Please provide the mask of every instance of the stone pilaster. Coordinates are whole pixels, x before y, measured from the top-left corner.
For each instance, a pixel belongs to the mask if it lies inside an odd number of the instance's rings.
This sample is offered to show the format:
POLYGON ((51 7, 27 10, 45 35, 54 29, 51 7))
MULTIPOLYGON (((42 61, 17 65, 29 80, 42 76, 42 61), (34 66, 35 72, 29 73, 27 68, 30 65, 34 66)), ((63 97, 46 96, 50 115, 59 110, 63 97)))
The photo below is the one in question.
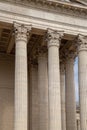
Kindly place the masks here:
POLYGON ((28 122, 28 116, 27 118, 28 114, 28 106, 27 101, 28 96, 27 91, 28 93, 27 86, 27 81, 28 83, 27 78, 27 45, 29 33, 30 29, 31 31, 31 26, 27 26, 16 23, 14 23, 15 33, 15 47, 16 45, 15 50, 15 105, 14 112, 15 110, 14 117, 14 130, 28 130, 28 125, 27 120, 28 122))
POLYGON ((38 130, 39 128, 39 105, 38 98, 39 100, 38 95, 38 69, 36 64, 32 63, 31 62, 30 69, 30 129, 33 130, 38 130))
POLYGON ((80 114, 81 126, 81 130, 86 130, 87 128, 87 36, 79 35, 78 40, 78 67, 79 81, 79 87, 80 91, 79 89, 80 95, 79 93, 80 97, 80 114))
POLYGON ((65 80, 66 92, 65 90, 66 94, 66 130, 76 130, 76 107, 75 96, 75 92, 74 77, 74 54, 68 54, 69 56, 66 61, 65 74, 65 80))
POLYGON ((63 63, 61 63, 60 66, 60 79, 61 93, 61 112, 62 126, 62 130, 66 130, 66 117, 65 104, 65 67, 63 63))
POLYGON ((47 55, 42 53, 40 53, 38 57, 38 90, 39 94, 38 92, 39 98, 39 130, 48 130, 48 82, 47 67, 47 55))
POLYGON ((59 53, 60 41, 63 34, 63 32, 51 30, 52 29, 48 29, 47 35, 48 41, 48 76, 49 92, 49 130, 61 130, 61 104, 60 89, 60 76, 59 61, 59 53))

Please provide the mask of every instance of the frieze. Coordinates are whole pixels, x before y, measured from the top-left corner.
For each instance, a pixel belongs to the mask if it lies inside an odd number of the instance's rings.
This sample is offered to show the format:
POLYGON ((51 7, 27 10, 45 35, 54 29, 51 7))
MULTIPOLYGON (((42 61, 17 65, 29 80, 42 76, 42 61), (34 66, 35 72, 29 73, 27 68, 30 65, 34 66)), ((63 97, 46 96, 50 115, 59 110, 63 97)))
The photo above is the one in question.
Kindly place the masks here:
POLYGON ((36 8, 43 10, 45 10, 54 12, 58 13, 57 12, 66 14, 80 17, 85 18, 87 18, 87 7, 85 6, 80 6, 72 5, 72 3, 67 3, 59 1, 57 2, 53 1, 41 0, 5 0, 6 2, 10 2, 15 4, 19 4, 24 6, 28 6, 36 8))

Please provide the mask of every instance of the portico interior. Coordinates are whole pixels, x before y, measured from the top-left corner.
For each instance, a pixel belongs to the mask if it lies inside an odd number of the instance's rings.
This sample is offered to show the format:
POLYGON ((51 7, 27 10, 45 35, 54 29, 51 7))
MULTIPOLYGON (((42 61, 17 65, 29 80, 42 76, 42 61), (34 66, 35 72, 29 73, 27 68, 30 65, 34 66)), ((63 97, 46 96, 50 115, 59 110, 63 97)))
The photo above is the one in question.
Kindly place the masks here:
MULTIPOLYGON (((0 102, 1 110, 0 108, 1 113, 0 118, 0 129, 2 130, 9 129, 13 129, 14 119, 14 90, 15 88, 14 83, 15 77, 14 79, 15 73, 15 39, 14 28, 13 24, 8 23, 4 22, 0 22, 0 93, 1 97, 0 102)), ((28 40, 27 50, 28 68, 28 74, 30 77, 29 71, 30 73, 30 70, 31 64, 38 65, 38 57, 39 53, 43 52, 44 53, 48 53, 46 36, 46 32, 47 31, 43 30, 32 28, 29 39, 28 40)), ((70 52, 71 53, 77 53, 76 52, 77 47, 75 42, 76 36, 74 35, 64 34, 64 35, 61 41, 60 50, 60 64, 63 63, 65 64, 66 58, 70 52)), ((28 89, 29 89, 28 93, 29 99, 28 97, 29 107, 30 105, 30 90, 29 77, 28 79, 28 89)), ((28 108, 28 111, 30 111, 30 108, 28 108)), ((75 58, 77 55, 75 54, 75 58)), ((30 115, 29 118, 31 118, 30 115)), ((28 123, 30 123, 29 121, 28 123)), ((30 122, 30 119, 29 120, 30 122)))

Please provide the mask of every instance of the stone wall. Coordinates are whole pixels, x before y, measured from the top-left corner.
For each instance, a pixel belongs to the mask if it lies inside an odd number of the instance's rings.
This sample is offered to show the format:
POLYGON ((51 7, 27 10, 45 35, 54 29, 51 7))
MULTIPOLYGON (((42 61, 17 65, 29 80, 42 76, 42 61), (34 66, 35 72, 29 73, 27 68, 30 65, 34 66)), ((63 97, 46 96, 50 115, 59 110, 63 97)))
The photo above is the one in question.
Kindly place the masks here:
POLYGON ((13 130, 13 111, 14 109, 13 110, 14 102, 14 58, 13 56, 9 56, 1 55, 0 53, 0 130, 13 130))

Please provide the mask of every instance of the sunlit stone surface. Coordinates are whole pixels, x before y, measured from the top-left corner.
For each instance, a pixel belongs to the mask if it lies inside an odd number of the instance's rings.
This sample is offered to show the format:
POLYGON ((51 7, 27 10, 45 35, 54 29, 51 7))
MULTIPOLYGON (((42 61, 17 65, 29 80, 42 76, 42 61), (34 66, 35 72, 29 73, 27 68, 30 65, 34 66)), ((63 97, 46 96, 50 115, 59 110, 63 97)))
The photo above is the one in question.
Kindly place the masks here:
POLYGON ((87 66, 87 31, 87 1, 85 0, 36 0, 0 0, 0 130, 63 130, 87 130, 87 66), (79 87, 80 104, 76 109, 75 97, 74 74, 73 68, 74 66, 74 62, 76 57, 78 57, 79 79, 78 83, 79 87), (69 60, 70 54, 75 54, 73 61, 69 60), (61 68, 65 70, 61 72, 61 68))

